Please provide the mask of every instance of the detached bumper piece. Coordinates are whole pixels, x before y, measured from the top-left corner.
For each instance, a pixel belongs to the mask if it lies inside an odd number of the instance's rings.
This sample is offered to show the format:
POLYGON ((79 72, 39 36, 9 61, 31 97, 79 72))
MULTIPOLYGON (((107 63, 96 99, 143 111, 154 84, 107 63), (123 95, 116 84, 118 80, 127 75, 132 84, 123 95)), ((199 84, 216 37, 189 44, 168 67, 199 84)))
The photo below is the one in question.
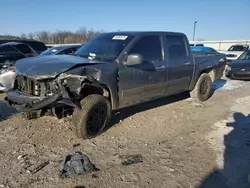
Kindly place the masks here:
POLYGON ((43 99, 33 96, 29 94, 24 93, 16 90, 12 90, 7 93, 7 97, 5 99, 9 104, 10 105, 14 107, 19 111, 26 112, 30 112, 39 110, 47 107, 55 103, 61 98, 62 94, 60 93, 56 93, 43 99))

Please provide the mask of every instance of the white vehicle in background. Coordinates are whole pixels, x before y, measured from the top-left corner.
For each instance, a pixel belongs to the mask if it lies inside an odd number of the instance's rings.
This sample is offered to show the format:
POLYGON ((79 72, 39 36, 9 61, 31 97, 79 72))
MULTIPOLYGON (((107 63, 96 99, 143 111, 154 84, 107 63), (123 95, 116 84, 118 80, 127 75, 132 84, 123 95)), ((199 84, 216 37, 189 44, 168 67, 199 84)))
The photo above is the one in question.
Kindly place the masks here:
POLYGON ((5 92, 12 88, 14 83, 15 75, 14 65, 17 60, 26 58, 38 56, 38 53, 32 48, 28 45, 24 43, 18 42, 6 42, 8 43, 0 44, 0 92, 5 92))
POLYGON ((1 70, 0 68, 0 93, 3 92, 4 92, 8 90, 11 88, 13 88, 14 85, 15 71, 13 67, 9 68, 7 66, 3 66, 1 70))
POLYGON ((230 61, 238 59, 239 56, 243 53, 249 49, 250 49, 249 45, 245 45, 237 44, 236 45, 232 45, 227 51, 220 51, 220 53, 222 53, 226 54, 226 57, 228 61, 230 61))

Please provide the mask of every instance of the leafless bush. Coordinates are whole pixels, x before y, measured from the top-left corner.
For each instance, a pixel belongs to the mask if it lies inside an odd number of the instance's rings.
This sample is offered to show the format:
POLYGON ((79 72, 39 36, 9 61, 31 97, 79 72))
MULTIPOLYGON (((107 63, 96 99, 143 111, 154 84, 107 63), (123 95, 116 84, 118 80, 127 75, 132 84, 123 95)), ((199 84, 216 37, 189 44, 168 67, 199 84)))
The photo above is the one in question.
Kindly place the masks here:
POLYGON ((41 41, 47 44, 66 44, 81 43, 89 41, 90 39, 103 32, 101 31, 96 31, 92 29, 88 29, 84 27, 80 28, 75 32, 71 31, 67 31, 59 30, 55 32, 44 31, 34 32, 33 33, 31 32, 27 34, 23 33, 19 36, 22 38, 33 39, 41 41))

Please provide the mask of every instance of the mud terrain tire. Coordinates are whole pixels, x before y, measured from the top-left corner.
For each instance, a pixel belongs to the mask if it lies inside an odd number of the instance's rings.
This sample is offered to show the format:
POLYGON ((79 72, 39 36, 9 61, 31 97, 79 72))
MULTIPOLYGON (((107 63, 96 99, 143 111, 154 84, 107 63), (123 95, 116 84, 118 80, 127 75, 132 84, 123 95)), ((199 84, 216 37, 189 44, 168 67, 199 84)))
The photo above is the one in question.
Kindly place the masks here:
POLYGON ((196 84, 194 89, 190 92, 190 95, 193 101, 196 102, 202 102, 206 101, 211 97, 212 91, 211 89, 212 85, 212 80, 209 74, 205 73, 204 73, 202 74, 201 74, 196 84))

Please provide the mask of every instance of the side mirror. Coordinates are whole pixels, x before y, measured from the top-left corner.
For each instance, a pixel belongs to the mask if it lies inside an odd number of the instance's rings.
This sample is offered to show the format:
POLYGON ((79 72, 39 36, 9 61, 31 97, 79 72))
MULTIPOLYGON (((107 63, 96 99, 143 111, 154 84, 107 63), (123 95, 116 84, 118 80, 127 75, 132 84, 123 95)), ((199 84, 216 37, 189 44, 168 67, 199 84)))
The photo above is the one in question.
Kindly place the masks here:
POLYGON ((142 64, 143 60, 141 55, 139 54, 129 54, 127 57, 126 62, 125 60, 124 64, 129 66, 133 65, 137 65, 142 64))

